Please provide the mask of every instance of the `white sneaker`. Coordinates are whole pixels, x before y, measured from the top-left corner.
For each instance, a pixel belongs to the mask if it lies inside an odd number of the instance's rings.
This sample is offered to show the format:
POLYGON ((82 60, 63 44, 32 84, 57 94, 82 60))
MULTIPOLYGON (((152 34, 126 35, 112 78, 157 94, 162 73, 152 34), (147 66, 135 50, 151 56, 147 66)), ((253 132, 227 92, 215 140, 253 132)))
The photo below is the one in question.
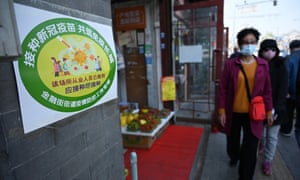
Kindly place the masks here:
POLYGON ((286 137, 289 137, 293 134, 291 133, 282 133, 280 134, 286 137))

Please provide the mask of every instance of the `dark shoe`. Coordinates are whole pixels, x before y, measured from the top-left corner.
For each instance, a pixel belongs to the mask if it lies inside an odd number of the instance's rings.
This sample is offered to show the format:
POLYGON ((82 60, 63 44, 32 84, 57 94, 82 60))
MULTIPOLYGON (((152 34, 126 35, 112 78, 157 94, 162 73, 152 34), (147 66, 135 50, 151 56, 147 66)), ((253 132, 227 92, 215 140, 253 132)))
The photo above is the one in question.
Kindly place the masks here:
POLYGON ((235 160, 231 159, 229 163, 230 168, 231 167, 233 167, 237 166, 238 160, 235 160))

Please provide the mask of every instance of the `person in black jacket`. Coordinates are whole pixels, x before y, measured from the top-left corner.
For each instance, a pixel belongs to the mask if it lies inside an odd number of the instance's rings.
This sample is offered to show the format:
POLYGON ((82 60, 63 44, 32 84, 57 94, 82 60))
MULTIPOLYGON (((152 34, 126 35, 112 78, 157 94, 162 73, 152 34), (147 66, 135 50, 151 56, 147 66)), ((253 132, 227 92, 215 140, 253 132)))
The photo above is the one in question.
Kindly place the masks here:
POLYGON ((297 143, 299 148, 300 148, 300 120, 299 116, 300 108, 300 64, 299 62, 297 75, 296 82, 296 112, 298 113, 297 115, 298 117, 296 118, 295 129, 295 134, 297 143))
MULTIPOLYGON (((289 45, 290 51, 290 55, 288 55, 286 59, 288 72, 288 84, 287 105, 287 119, 281 124, 281 128, 280 131, 283 136, 287 136, 288 137, 292 135, 293 126, 294 122, 295 114, 295 109, 296 111, 296 122, 298 118, 300 122, 300 112, 298 108, 297 110, 296 104, 297 106, 296 97, 297 75, 298 69, 300 62, 300 40, 292 40, 289 45)), ((296 129, 300 129, 299 123, 295 123, 295 134, 297 139, 300 139, 300 132, 296 129), (298 126, 299 128, 296 128, 298 126)))
POLYGON ((263 58, 269 62, 270 75, 272 87, 273 109, 274 107, 273 113, 273 117, 274 121, 272 126, 268 126, 265 128, 263 141, 261 142, 264 148, 264 158, 265 160, 263 164, 263 170, 266 175, 271 175, 272 172, 271 163, 275 154, 278 140, 278 136, 281 122, 286 118, 286 99, 288 83, 288 75, 286 66, 284 58, 279 56, 279 49, 275 40, 271 39, 266 39, 261 42, 259 51, 258 53, 259 57, 263 58))

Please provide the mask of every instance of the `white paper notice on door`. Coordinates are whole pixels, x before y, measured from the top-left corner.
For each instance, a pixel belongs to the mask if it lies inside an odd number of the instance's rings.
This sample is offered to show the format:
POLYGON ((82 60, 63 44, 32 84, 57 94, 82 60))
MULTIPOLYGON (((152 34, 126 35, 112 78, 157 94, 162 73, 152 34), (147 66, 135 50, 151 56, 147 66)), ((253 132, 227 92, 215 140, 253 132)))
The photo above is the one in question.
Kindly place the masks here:
POLYGON ((179 62, 182 63, 201 63, 202 61, 202 54, 203 56, 202 46, 200 45, 186 45, 184 46, 180 46, 179 49, 179 62))

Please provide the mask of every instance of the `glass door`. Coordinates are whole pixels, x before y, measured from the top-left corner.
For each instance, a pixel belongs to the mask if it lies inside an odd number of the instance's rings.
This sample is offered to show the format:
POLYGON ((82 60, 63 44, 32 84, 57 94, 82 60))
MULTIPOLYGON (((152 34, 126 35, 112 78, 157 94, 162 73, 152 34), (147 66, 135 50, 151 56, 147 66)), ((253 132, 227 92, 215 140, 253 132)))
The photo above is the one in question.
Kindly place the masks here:
POLYGON ((174 47, 175 74, 177 98, 175 107, 176 111, 176 117, 178 118, 198 120, 207 120, 211 119, 215 104, 215 92, 216 62, 217 36, 218 6, 216 5, 202 7, 201 4, 198 6, 189 6, 181 8, 174 8, 174 14, 175 18, 174 31, 175 34, 174 47))

